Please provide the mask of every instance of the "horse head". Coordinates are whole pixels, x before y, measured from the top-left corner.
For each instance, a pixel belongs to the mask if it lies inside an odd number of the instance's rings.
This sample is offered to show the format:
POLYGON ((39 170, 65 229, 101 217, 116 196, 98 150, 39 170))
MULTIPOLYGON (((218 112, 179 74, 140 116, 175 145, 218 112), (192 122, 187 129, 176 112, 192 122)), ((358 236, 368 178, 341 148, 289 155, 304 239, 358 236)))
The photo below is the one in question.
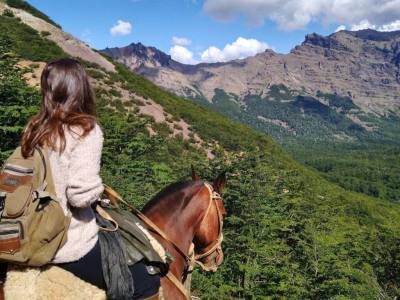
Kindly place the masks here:
MULTIPOLYGON (((192 248, 189 254, 196 263, 201 267, 203 271, 210 271, 215 272, 219 266, 223 261, 223 253, 221 245, 223 238, 223 218, 226 213, 223 199, 221 195, 224 189, 226 182, 226 178, 225 173, 221 173, 214 181, 213 184, 204 183, 208 190, 208 205, 202 218, 195 231, 192 248)), ((198 175, 197 176, 192 166, 192 178, 195 182, 201 179, 198 175)))

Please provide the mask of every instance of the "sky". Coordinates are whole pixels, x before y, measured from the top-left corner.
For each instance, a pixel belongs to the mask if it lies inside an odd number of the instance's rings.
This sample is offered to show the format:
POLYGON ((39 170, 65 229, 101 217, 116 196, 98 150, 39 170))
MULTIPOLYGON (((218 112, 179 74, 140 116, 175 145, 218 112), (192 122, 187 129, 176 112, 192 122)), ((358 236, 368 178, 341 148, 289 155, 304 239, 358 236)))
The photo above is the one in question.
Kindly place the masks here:
POLYGON ((139 42, 147 46, 153 46, 170 55, 174 59, 183 63, 194 64, 201 62, 216 62, 248 57, 264 51, 269 48, 280 53, 287 53, 303 41, 306 34, 314 32, 323 35, 329 35, 340 29, 355 30, 370 28, 383 31, 400 30, 400 0, 113 0, 28 0, 28 2, 49 16, 65 30, 88 44, 95 49, 103 49, 107 47, 120 47, 139 42))

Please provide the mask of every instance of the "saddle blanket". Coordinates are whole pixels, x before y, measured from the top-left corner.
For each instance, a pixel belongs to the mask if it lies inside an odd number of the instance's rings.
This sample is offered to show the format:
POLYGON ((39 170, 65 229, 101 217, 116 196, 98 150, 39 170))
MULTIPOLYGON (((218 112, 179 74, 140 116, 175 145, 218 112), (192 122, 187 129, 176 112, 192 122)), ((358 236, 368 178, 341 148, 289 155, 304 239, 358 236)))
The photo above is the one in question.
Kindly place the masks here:
POLYGON ((105 291, 93 285, 82 280, 71 273, 63 269, 53 265, 40 268, 35 268, 13 265, 8 266, 7 277, 4 286, 4 295, 6 300, 19 300, 23 299, 36 300, 85 300, 89 299, 94 300, 107 300, 105 291))

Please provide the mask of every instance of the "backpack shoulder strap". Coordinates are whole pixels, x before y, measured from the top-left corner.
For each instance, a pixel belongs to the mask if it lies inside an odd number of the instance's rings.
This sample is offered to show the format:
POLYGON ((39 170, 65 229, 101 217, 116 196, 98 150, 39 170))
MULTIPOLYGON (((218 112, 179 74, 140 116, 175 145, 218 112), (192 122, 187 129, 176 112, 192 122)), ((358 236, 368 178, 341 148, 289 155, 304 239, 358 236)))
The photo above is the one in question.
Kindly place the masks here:
POLYGON ((47 191, 49 194, 56 195, 55 191, 55 187, 49 160, 48 154, 48 150, 46 147, 42 147, 36 146, 35 149, 38 154, 39 154, 41 167, 43 168, 42 175, 41 189, 47 191))

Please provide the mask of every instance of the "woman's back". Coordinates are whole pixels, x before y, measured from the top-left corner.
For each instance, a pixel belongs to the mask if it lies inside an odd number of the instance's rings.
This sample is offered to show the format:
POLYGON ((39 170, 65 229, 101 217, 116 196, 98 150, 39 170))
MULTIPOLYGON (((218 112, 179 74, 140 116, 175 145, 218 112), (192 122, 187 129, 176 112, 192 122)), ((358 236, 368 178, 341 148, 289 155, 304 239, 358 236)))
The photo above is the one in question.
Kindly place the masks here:
POLYGON ((87 136, 80 138, 79 135, 66 129, 65 136, 66 138, 65 149, 61 154, 57 151, 49 150, 49 158, 57 195, 64 212, 72 215, 71 222, 68 232, 68 238, 66 243, 57 253, 53 261, 57 263, 74 261, 83 256, 93 248, 97 241, 98 226, 96 225, 94 213, 90 205, 97 200, 103 189, 102 181, 99 175, 100 163, 103 141, 103 135, 100 127, 96 124, 87 136))

